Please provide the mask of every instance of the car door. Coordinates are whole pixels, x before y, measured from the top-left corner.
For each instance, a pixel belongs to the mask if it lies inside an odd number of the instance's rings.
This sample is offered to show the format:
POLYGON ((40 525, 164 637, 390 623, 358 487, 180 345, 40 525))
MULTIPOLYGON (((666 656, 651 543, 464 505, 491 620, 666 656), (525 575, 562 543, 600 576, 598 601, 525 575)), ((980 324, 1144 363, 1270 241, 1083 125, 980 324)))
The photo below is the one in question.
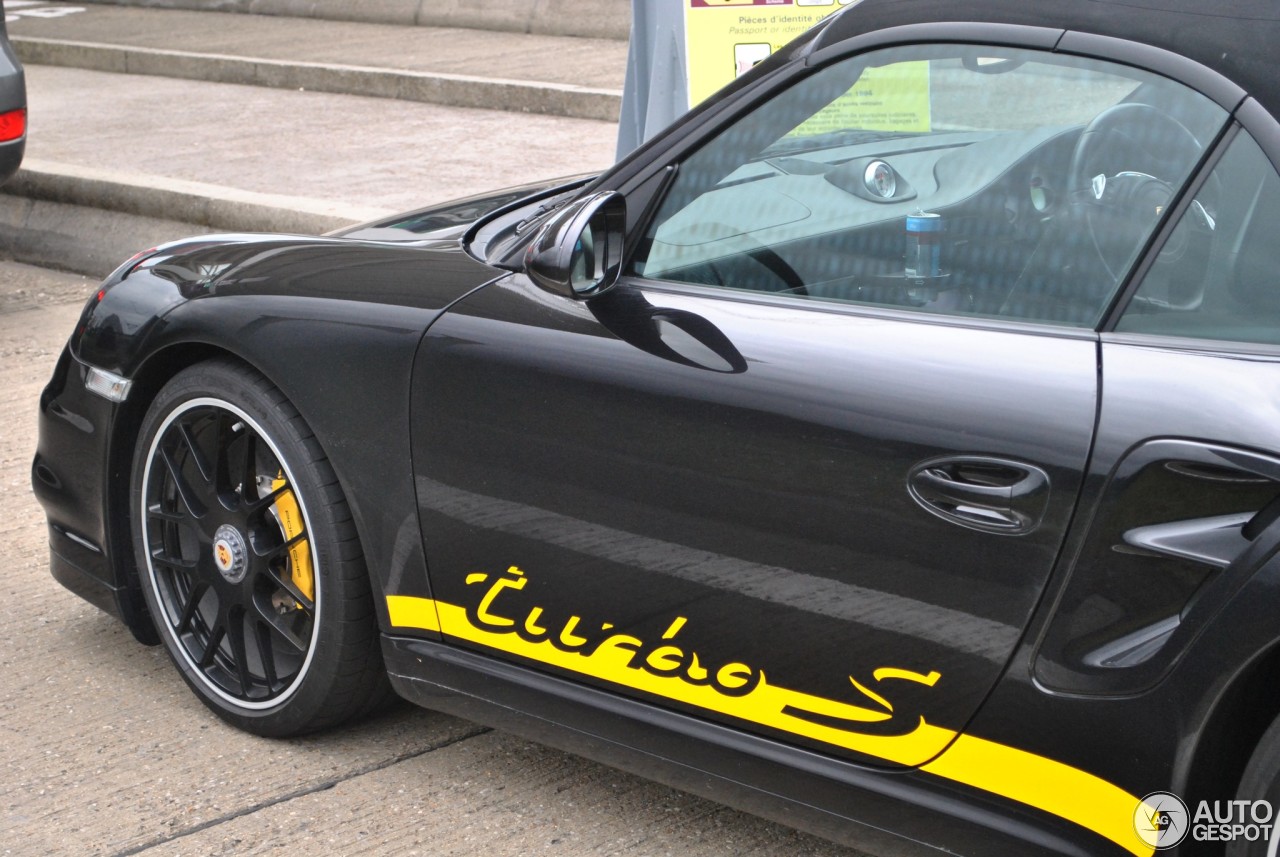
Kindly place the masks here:
POLYGON ((414 465, 432 597, 393 604, 392 624, 441 631, 446 641, 542 672, 822 752, 889 767, 920 765, 939 753, 971 717, 1002 672, 1052 571, 1081 486, 1099 405, 1097 324, 1158 219, 1147 197, 1180 189, 1226 116, 1204 98, 1137 69, 1032 50, 929 44, 882 49, 832 63, 736 112, 697 146, 649 172, 664 191, 629 236, 628 268, 615 289, 583 302, 548 293, 519 273, 472 294, 433 325, 419 353, 413 395, 414 465))

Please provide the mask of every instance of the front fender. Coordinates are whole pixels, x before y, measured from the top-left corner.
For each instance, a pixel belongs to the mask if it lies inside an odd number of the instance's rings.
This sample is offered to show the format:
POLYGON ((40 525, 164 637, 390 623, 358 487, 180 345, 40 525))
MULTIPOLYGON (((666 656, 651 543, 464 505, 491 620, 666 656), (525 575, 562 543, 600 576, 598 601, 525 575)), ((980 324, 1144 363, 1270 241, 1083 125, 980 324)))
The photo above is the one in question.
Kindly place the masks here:
MULTIPOLYGON (((126 485, 138 427, 154 393, 177 372, 194 361, 216 354, 232 355, 263 373, 291 400, 319 438, 349 500, 371 571, 385 582, 409 577, 427 583, 416 515, 410 461, 408 393, 415 352, 426 329, 456 299, 506 273, 477 262, 458 249, 442 250, 331 238, 251 237, 191 240, 121 268, 90 300, 68 348, 76 363, 103 369, 133 382, 126 402, 94 417, 103 430, 90 434, 106 466, 101 474, 61 475, 62 488, 105 497, 106 519, 99 523, 117 591, 133 586, 126 485)), ((62 504, 83 508, 93 503, 62 504)))

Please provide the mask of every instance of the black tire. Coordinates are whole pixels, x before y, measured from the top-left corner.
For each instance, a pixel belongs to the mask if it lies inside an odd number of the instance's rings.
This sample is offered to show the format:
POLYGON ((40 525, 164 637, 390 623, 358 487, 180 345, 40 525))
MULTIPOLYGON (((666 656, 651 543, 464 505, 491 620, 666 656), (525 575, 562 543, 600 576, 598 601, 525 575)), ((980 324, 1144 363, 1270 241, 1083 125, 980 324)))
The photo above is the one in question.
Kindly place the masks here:
MULTIPOLYGON (((1273 809, 1280 808, 1280 718, 1276 718, 1262 735, 1245 769, 1236 797, 1250 802, 1266 800, 1273 809)), ((1265 857, 1268 853, 1269 839, 1261 838, 1251 842, 1243 838, 1236 838, 1227 843, 1224 853, 1227 857, 1265 857)))
POLYGON ((315 436, 287 398, 268 380, 242 364, 218 360, 191 366, 166 383, 149 407, 135 447, 131 492, 134 543, 143 592, 163 645, 195 695, 228 723, 261 736, 284 737, 316 731, 369 712, 392 695, 382 662, 368 576, 350 512, 336 478, 315 436))

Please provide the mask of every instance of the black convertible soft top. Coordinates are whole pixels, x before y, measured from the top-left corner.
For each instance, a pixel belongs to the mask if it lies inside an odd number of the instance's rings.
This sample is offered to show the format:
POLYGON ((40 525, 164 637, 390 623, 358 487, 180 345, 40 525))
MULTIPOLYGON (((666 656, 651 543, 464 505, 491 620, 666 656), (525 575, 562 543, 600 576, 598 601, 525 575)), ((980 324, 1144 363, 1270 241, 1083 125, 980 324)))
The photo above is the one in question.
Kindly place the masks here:
POLYGON ((1280 52, 1280 4, 1275 0, 865 0, 841 14, 821 40, 826 44, 882 28, 929 22, 1003 23, 1065 29, 1140 42, 1181 54, 1221 73, 1249 93, 1274 116, 1280 116, 1280 75, 1276 74, 1280 52))

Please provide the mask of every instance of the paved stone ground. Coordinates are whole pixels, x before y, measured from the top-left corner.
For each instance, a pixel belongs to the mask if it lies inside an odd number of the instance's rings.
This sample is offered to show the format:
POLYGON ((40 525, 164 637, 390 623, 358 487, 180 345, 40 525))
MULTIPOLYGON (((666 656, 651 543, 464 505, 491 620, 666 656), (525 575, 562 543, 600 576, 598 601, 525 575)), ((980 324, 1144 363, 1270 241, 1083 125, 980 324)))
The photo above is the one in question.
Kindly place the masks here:
POLYGON ((161 650, 137 645, 124 627, 61 588, 49 575, 44 520, 28 486, 38 397, 83 300, 97 283, 78 277, 0 261, 0 541, 7 559, 0 574, 0 855, 298 855, 575 855, 679 855, 683 857, 858 857, 855 852, 512 736, 406 705, 362 726, 294 741, 263 740, 226 727, 191 696, 161 650))

